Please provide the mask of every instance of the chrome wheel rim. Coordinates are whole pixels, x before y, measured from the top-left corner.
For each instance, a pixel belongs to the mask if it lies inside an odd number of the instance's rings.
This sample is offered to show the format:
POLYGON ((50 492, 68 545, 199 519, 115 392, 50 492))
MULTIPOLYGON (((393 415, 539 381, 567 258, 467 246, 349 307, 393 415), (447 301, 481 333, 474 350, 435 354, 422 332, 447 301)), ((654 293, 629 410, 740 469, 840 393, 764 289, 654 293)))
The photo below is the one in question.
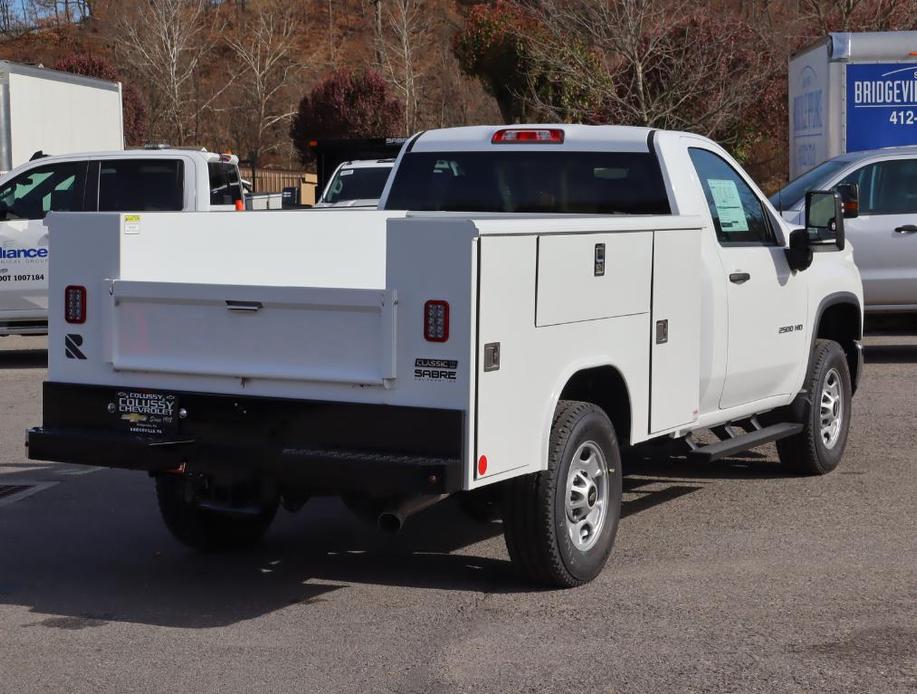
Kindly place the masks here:
POLYGON ((571 462, 566 483, 566 526, 571 541, 578 550, 585 552, 593 547, 601 534, 607 514, 608 500, 608 477, 605 457, 600 448, 595 442, 587 441, 578 446, 571 462))
POLYGON ((828 449, 833 448, 839 440, 844 414, 844 405, 842 397, 841 379, 837 370, 832 368, 828 372, 824 380, 820 401, 820 434, 823 445, 828 449))

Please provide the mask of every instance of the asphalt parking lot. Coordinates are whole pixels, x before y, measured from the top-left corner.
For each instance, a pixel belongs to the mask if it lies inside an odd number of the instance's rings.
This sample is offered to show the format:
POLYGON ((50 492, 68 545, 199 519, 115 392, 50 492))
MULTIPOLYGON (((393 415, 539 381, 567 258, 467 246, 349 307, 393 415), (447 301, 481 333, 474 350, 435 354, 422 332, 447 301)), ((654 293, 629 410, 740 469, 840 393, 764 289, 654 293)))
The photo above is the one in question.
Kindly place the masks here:
POLYGON ((414 517, 394 540, 360 524, 334 499, 312 499, 298 515, 281 512, 264 545, 249 554, 198 556, 174 542, 159 521, 150 478, 138 473, 29 462, 23 452, 24 429, 40 421, 39 395, 46 357, 44 338, 0 338, 0 615, 0 691, 347 692, 799 692, 906 692, 917 688, 917 337, 868 337, 866 375, 857 397, 847 456, 839 469, 822 479, 784 476, 770 447, 706 467, 662 455, 628 470, 624 516, 610 565, 595 583, 573 591, 535 591, 513 578, 499 524, 473 524, 449 501, 414 517))

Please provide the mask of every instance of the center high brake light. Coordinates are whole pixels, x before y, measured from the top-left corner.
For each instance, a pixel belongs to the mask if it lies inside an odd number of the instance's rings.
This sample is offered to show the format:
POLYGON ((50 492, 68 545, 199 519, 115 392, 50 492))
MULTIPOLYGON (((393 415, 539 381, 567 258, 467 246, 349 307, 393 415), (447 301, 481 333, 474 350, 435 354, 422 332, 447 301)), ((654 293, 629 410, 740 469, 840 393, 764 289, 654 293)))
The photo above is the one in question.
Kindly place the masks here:
POLYGON ((564 141, 564 131, 560 129, 500 129, 492 136, 492 144, 562 144, 564 141))

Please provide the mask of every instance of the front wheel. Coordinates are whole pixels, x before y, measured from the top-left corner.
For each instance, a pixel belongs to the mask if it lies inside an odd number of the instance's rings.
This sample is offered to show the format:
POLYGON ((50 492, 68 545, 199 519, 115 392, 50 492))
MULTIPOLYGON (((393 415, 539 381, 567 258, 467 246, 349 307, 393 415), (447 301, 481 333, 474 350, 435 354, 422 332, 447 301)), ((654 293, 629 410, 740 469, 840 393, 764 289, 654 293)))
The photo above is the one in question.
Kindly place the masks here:
POLYGON ((575 401, 560 401, 555 415, 551 435, 547 470, 514 479, 506 485, 504 500, 504 529, 507 548, 513 562, 525 578, 537 583, 554 587, 574 587, 594 579, 604 567, 613 545, 620 517, 622 490, 621 459, 613 427, 604 411, 594 404, 575 401))
POLYGON ((839 344, 830 340, 818 339, 815 344, 806 381, 807 400, 800 423, 804 425, 803 431, 797 435, 777 441, 777 447, 780 460, 785 467, 794 472, 807 475, 823 475, 835 469, 841 461, 846 445, 851 415, 852 395, 851 378, 845 353, 839 344))

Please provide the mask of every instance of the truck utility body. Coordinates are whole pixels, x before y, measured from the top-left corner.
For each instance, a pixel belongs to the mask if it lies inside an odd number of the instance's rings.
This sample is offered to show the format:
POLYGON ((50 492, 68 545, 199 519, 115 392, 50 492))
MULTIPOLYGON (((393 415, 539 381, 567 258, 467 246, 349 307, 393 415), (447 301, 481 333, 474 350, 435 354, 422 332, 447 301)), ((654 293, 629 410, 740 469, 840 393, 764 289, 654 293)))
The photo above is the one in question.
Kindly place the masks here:
POLYGON ((452 492, 471 498, 497 490, 504 496, 507 542, 514 559, 534 581, 571 586, 594 577, 609 554, 620 510, 620 447, 729 424, 720 447, 691 446, 707 460, 782 438, 788 464, 810 472, 827 472, 839 462, 849 421, 849 399, 860 373, 861 294, 858 273, 841 239, 833 237, 812 252, 821 227, 792 235, 760 192, 721 148, 695 135, 630 128, 562 125, 464 128, 423 133, 404 146, 378 211, 310 211, 249 215, 145 214, 139 230, 122 214, 51 214, 52 266, 49 381, 45 385, 43 427, 29 431, 29 457, 148 470, 156 476, 163 518, 178 538, 197 547, 256 538, 266 528, 280 499, 295 509, 311 494, 342 494, 350 505, 398 525, 411 512, 452 492), (72 262, 78 243, 97 249, 91 257, 72 262), (822 440, 812 459, 799 452, 822 440), (543 535, 541 513, 556 532, 543 535), (257 510, 239 522, 239 508, 257 510))

